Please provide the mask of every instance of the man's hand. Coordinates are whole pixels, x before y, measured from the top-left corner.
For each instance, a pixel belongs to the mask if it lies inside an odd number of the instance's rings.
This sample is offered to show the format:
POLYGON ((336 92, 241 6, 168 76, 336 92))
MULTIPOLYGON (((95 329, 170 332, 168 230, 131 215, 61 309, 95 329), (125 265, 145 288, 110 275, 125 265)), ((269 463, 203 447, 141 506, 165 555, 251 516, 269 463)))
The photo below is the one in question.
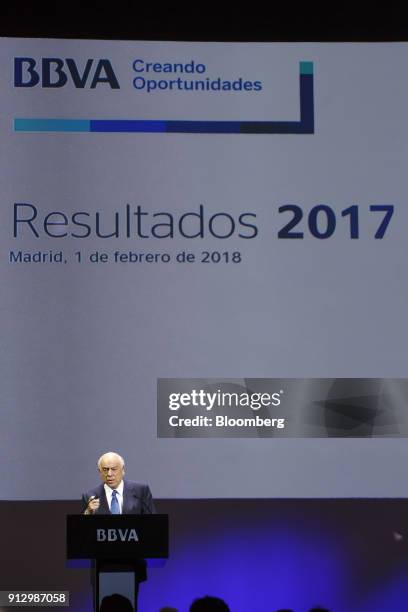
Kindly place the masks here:
POLYGON ((85 511, 85 514, 94 514, 97 509, 99 508, 100 504, 100 500, 99 498, 95 496, 91 496, 88 501, 88 503, 87 507, 85 511))

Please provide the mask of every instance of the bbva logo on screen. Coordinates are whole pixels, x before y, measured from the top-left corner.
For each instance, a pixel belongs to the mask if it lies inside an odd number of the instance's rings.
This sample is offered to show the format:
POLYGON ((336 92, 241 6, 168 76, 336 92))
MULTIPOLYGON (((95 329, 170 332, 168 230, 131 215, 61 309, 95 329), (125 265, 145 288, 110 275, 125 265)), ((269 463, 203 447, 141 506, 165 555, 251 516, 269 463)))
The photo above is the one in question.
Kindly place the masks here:
POLYGON ((61 88, 69 83, 73 84, 75 88, 88 88, 93 89, 100 85, 104 85, 108 84, 112 89, 119 89, 120 86, 110 61, 107 59, 95 59, 89 58, 84 65, 78 66, 73 58, 44 57, 39 61, 30 57, 14 57, 14 87, 34 87, 38 85, 43 88, 61 88))

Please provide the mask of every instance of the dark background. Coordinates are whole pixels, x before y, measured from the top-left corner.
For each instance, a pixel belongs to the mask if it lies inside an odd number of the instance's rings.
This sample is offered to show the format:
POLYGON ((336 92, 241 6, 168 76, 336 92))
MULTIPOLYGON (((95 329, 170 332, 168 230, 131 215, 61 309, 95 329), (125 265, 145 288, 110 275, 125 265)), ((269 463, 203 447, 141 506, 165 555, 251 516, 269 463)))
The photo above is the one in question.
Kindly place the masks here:
POLYGON ((305 2, 301 4, 290 2, 270 2, 263 5, 251 2, 244 4, 244 9, 236 3, 230 5, 202 3, 191 3, 185 7, 175 4, 142 3, 130 0, 122 0, 117 2, 25 2, 4 2, 0 8, 0 35, 7 36, 89 38, 122 39, 240 41, 390 41, 407 40, 408 28, 408 12, 403 3, 361 4, 357 2, 328 3, 305 2))

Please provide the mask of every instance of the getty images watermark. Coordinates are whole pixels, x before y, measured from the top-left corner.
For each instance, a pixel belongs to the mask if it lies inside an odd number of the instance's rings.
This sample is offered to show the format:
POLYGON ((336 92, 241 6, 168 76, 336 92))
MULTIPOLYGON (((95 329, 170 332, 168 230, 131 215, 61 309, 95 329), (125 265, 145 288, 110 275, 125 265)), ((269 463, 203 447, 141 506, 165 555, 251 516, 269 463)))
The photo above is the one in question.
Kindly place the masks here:
MULTIPOLYGON (((182 407, 190 406, 203 408, 207 411, 223 408, 242 407, 249 408, 253 411, 257 411, 264 407, 279 406, 281 402, 281 396, 282 392, 270 394, 266 393, 230 392, 224 392, 219 389, 215 392, 208 392, 202 389, 198 390, 194 389, 190 392, 178 393, 169 393, 169 409, 176 412, 182 407)), ((258 415, 250 417, 233 417, 226 415, 216 415, 212 417, 205 415, 197 415, 193 417, 182 417, 178 415, 170 415, 169 420, 170 427, 226 427, 230 428, 251 427, 276 427, 283 430, 285 423, 285 418, 264 418, 258 415)))
POLYGON ((197 385, 197 381, 181 379, 160 379, 158 385, 158 437, 254 437, 271 435, 262 433, 266 430, 282 430, 286 427, 282 409, 283 389, 258 391, 246 388, 238 382, 222 381, 206 382, 207 384, 197 385))
POLYGON ((243 379, 158 379, 157 394, 157 437, 257 438, 298 437, 305 438, 408 437, 408 414, 406 408, 408 401, 408 379, 362 379, 358 378, 282 379, 247 378, 243 379))

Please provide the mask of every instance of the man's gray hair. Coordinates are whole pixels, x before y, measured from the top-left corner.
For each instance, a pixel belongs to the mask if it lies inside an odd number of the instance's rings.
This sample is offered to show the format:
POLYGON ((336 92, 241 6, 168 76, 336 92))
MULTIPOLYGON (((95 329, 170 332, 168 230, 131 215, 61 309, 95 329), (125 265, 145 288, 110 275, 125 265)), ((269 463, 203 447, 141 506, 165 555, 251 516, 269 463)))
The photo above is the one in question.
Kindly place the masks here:
POLYGON ((99 472, 102 461, 106 455, 115 455, 118 459, 121 464, 121 467, 124 468, 125 466, 125 462, 122 456, 115 452, 111 451, 105 453, 99 458, 97 464, 99 472))

